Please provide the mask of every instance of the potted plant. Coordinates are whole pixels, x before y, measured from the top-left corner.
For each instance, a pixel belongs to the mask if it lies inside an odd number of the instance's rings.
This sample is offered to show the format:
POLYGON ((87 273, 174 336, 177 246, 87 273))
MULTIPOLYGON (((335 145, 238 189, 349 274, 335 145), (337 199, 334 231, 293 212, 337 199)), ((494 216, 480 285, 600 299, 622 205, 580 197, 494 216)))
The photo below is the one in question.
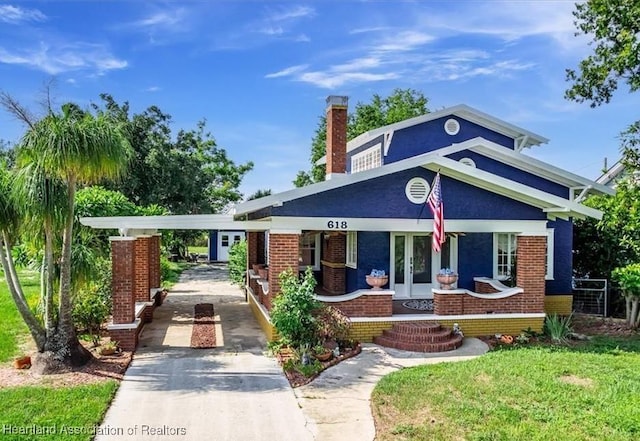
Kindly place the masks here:
POLYGON ((331 359, 333 355, 333 351, 320 344, 319 344, 315 346, 313 350, 313 354, 316 359, 320 361, 327 361, 331 359))
POLYGON ((117 341, 113 341, 111 340, 103 345, 100 349, 100 355, 111 355, 115 354, 118 348, 118 343, 117 341))
POLYGON ((258 274, 260 278, 267 280, 268 279, 268 275, 269 271, 267 266, 263 267, 258 269, 258 274))
POLYGON ((453 289, 453 285, 458 281, 458 276, 453 269, 449 268, 442 268, 436 276, 436 280, 440 283, 440 289, 448 290, 453 289))
POLYGON ((381 290, 383 286, 387 284, 388 280, 388 275, 386 275, 384 270, 373 269, 369 275, 366 275, 366 283, 370 286, 372 290, 381 290))

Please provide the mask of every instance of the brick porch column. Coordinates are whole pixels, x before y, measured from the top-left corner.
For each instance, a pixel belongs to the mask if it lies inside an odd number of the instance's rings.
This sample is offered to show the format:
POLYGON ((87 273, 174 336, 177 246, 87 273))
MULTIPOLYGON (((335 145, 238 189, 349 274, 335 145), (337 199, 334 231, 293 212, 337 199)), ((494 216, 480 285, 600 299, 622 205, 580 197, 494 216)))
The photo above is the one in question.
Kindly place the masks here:
POLYGON ((517 286, 524 289, 524 303, 523 312, 530 313, 544 313, 545 284, 546 262, 546 235, 535 236, 531 235, 521 235, 517 237, 517 247, 516 278, 517 286))
POLYGON ((260 263, 258 259, 258 236, 260 233, 252 231, 247 232, 247 265, 250 270, 253 264, 257 264, 260 263))
POLYGON ((112 340, 118 341, 121 347, 126 350, 134 350, 137 344, 137 330, 140 324, 140 319, 135 319, 135 238, 131 237, 110 237, 112 252, 112 322, 108 327, 109 333, 112 340))
POLYGON ((323 288, 331 294, 339 295, 345 293, 346 279, 346 235, 337 233, 324 233, 322 238, 323 250, 322 270, 323 284, 323 288), (329 234, 329 238, 325 239, 324 234, 329 234))
POLYGON ((150 299, 150 262, 151 236, 145 236, 138 236, 134 242, 135 254, 135 273, 134 292, 136 302, 148 302, 150 299))
POLYGON ((161 273, 160 268, 161 246, 161 234, 154 234, 150 236, 149 253, 149 285, 150 291, 158 291, 161 287, 161 273))
POLYGON ((298 274, 299 260, 299 234, 295 234, 287 233, 283 234, 279 233, 269 233, 269 293, 265 300, 265 306, 270 311, 272 299, 280 293, 279 274, 287 270, 292 270, 294 274, 298 274))

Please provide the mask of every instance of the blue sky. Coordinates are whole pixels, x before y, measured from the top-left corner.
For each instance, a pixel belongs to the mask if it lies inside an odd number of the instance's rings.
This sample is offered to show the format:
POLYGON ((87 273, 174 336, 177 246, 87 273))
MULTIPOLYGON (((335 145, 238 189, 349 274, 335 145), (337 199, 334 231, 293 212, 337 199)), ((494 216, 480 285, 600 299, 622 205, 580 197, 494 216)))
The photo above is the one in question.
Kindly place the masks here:
MULTIPOLYGON (((54 96, 58 104, 71 100, 86 107, 105 91, 121 102, 127 100, 135 112, 154 104, 173 116, 173 129, 192 128, 203 117, 218 143, 237 162, 252 160, 256 168, 245 178, 242 189, 247 195, 262 187, 278 192, 290 188, 298 170, 309 168, 310 141, 329 94, 349 95, 352 107, 357 101, 368 101, 374 93, 386 96, 396 87, 420 89, 429 99, 432 110, 464 103, 549 138, 550 143, 530 149, 526 153, 592 179, 598 177, 606 156, 611 164, 618 158, 618 133, 634 120, 637 101, 624 90, 619 91, 611 104, 596 109, 564 100, 565 68, 574 67, 589 52, 588 39, 574 36, 572 1, 345 1, 331 0, 306 2, 236 1, 0 1, 0 88, 36 111, 43 83, 55 77, 54 96)), ((24 128, 5 113, 0 113, 0 139, 16 142, 24 128)))

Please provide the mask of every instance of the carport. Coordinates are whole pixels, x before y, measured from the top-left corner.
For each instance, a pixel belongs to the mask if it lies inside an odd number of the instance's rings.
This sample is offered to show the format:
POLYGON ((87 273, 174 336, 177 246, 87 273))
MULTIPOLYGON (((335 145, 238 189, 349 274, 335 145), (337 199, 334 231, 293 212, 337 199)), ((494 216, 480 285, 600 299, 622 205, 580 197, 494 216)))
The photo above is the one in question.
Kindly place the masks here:
POLYGON ((270 221, 237 221, 230 215, 170 215, 164 216, 83 217, 79 220, 83 225, 96 229, 117 230, 120 236, 110 237, 111 247, 113 317, 108 329, 111 339, 117 341, 124 350, 132 350, 136 348, 139 334, 144 324, 153 320, 153 311, 162 301, 160 271, 160 230, 217 230, 265 231, 270 229, 270 221))

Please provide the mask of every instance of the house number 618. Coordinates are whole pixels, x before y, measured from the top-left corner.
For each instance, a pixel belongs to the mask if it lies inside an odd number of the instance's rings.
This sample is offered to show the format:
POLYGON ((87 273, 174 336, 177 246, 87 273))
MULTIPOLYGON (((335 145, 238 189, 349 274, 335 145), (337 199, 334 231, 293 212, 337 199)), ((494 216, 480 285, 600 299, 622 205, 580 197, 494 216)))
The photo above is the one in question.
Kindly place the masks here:
POLYGON ((343 230, 347 229, 348 226, 347 221, 328 221, 327 224, 328 229, 339 229, 343 230))

